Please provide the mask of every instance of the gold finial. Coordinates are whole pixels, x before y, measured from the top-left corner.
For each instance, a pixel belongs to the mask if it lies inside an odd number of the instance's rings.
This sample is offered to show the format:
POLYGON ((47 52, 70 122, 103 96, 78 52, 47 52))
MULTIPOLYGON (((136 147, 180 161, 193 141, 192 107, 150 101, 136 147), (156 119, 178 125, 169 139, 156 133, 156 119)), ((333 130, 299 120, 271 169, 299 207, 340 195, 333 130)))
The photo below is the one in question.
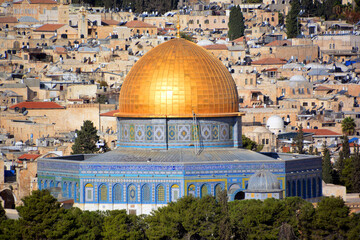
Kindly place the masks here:
POLYGON ((180 14, 180 10, 178 13, 177 24, 176 29, 177 27, 177 38, 180 38, 180 19, 179 18, 180 14))

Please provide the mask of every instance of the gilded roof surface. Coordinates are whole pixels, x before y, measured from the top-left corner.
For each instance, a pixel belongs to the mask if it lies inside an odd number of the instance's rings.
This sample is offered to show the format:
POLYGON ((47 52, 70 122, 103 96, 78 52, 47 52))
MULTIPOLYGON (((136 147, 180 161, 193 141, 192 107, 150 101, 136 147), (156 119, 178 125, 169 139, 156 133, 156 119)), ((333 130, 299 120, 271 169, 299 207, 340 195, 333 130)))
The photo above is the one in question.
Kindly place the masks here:
POLYGON ((191 117, 193 112, 199 115, 210 116, 236 114, 238 111, 238 97, 235 83, 231 75, 223 64, 209 52, 193 43, 183 39, 179 38, 168 41, 156 47, 143 56, 133 67, 126 78, 120 92, 119 105, 119 112, 115 116, 126 117, 191 117))

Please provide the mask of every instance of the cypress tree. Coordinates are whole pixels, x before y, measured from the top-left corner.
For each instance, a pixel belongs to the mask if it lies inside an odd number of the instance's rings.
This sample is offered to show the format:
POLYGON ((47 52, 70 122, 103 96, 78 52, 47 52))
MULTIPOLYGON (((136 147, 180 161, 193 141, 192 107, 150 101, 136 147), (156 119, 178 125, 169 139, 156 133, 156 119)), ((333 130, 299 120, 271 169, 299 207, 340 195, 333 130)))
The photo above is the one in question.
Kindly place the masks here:
POLYGON ((296 38, 296 37, 299 33, 299 27, 298 18, 297 20, 300 10, 300 4, 299 0, 293 0, 291 3, 291 9, 287 16, 286 17, 286 21, 287 37, 290 38, 296 38))
POLYGON ((77 135, 74 145, 72 147, 72 154, 89 154, 94 153, 99 151, 99 150, 96 145, 99 139, 99 137, 97 134, 97 130, 95 126, 94 128, 93 122, 89 120, 85 120, 87 121, 84 121, 83 125, 79 131, 76 131, 77 135))
POLYGON ((243 15, 241 11, 240 6, 235 6, 237 7, 232 7, 230 13, 228 27, 229 27, 228 36, 230 40, 233 40, 238 38, 244 36, 244 29, 245 31, 244 20, 243 15))
POLYGON ((349 140, 347 136, 345 135, 344 134, 342 144, 342 148, 343 156, 345 159, 350 157, 350 151, 349 140))
POLYGON ((298 132, 295 138, 296 152, 300 154, 303 154, 304 152, 304 145, 303 140, 304 142, 303 128, 301 123, 299 126, 299 128, 298 132))
POLYGON ((333 182, 332 175, 332 167, 330 157, 330 153, 325 144, 324 146, 323 154, 322 165, 322 179, 327 183, 331 183, 333 182))
POLYGON ((353 157, 352 156, 353 167, 353 169, 354 167, 352 176, 353 188, 353 192, 359 193, 360 191, 360 158, 359 147, 358 145, 355 149, 355 153, 353 157))

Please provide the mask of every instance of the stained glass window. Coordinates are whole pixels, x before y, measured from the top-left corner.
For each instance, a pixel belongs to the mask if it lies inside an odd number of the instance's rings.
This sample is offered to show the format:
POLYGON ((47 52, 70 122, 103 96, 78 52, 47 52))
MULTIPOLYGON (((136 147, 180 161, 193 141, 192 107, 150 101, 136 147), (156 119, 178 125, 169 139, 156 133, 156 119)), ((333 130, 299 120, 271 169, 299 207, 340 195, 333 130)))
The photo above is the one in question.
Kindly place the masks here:
POLYGON ((165 200, 165 190, 163 186, 161 185, 160 185, 157 190, 157 198, 159 202, 164 202, 165 200))
POLYGON ((128 188, 128 198, 129 202, 136 202, 136 189, 135 185, 130 185, 128 188))
POLYGON ((149 202, 151 201, 150 196, 150 187, 146 184, 145 184, 142 189, 142 198, 143 202, 149 202))
POLYGON ((67 197, 67 184, 65 181, 63 184, 63 197, 67 197))
POLYGON ((201 189, 201 197, 203 197, 209 194, 209 189, 207 185, 205 184, 204 184, 201 189))
POLYGON ((69 183, 68 192, 68 197, 71 198, 72 194, 72 183, 69 183))
POLYGON ((113 191, 114 197, 114 202, 119 202, 121 201, 121 197, 122 193, 121 190, 121 186, 120 184, 116 184, 114 187, 113 191))
POLYGON ((102 186, 101 184, 100 191, 100 201, 102 202, 106 202, 107 200, 107 187, 104 183, 102 186))

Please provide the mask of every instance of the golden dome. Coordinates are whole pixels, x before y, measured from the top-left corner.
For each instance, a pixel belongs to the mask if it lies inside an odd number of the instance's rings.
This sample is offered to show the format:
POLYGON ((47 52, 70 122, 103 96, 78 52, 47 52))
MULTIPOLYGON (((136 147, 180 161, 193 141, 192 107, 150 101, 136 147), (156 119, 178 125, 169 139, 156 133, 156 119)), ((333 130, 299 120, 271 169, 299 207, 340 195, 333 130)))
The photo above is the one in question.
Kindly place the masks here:
POLYGON ((206 50, 189 41, 180 38, 176 38, 168 41, 156 47, 143 56, 133 67, 125 79, 120 92, 119 103, 119 112, 115 115, 121 117, 192 117, 193 113, 199 116, 215 116, 238 115, 238 97, 235 83, 231 75, 223 64, 210 53, 206 50))

